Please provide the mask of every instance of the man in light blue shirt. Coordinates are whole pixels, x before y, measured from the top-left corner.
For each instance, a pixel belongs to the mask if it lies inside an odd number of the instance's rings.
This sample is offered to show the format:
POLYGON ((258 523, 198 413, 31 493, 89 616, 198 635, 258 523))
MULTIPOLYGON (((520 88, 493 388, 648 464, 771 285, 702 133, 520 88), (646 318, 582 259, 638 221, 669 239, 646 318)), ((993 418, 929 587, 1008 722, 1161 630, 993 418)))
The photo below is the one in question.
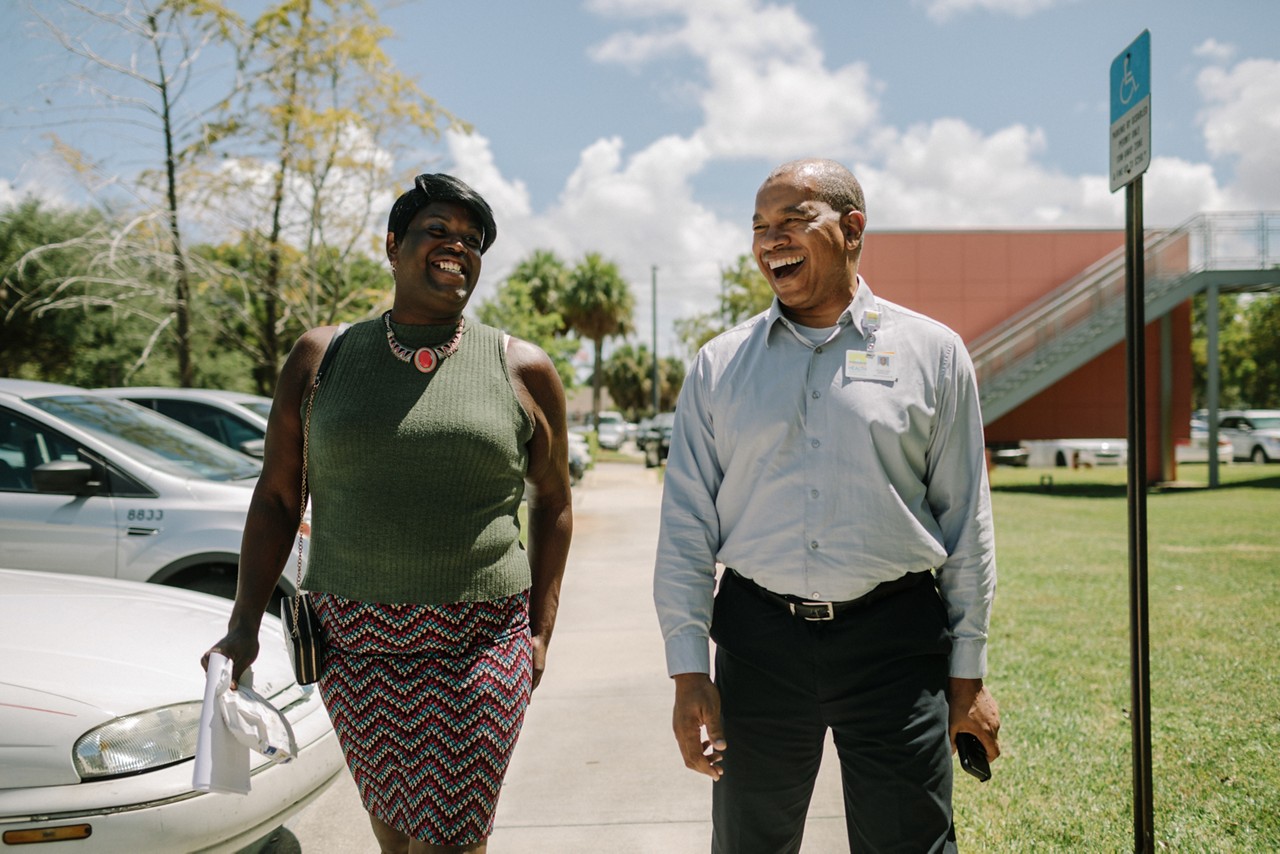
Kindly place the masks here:
POLYGON ((970 358, 956 333, 926 317, 876 297, 858 274, 866 217, 861 188, 849 170, 832 161, 807 159, 776 168, 758 191, 753 222, 755 259, 776 295, 771 308, 707 343, 694 360, 678 403, 666 474, 654 590, 670 673, 676 686, 673 728, 687 767, 713 777, 713 852, 797 852, 828 728, 840 754, 850 846, 857 851, 955 851, 951 814, 952 746, 958 733, 975 734, 990 759, 998 756, 999 708, 984 685, 988 623, 995 585, 994 539, 977 390, 970 358), (709 639, 716 642, 715 683, 710 678, 709 639))

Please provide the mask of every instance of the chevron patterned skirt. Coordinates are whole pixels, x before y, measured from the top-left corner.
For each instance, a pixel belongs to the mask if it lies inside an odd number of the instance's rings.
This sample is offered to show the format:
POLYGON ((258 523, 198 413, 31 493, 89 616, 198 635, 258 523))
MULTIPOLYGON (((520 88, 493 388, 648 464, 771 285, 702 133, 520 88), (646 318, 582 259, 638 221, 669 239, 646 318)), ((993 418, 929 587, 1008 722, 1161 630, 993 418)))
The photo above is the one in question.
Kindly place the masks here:
POLYGON ((430 605, 365 603, 330 594, 313 593, 328 645, 319 687, 366 811, 411 837, 437 845, 466 845, 487 838, 491 834, 500 788, 522 724, 530 693, 532 663, 527 591, 501 600, 430 605))

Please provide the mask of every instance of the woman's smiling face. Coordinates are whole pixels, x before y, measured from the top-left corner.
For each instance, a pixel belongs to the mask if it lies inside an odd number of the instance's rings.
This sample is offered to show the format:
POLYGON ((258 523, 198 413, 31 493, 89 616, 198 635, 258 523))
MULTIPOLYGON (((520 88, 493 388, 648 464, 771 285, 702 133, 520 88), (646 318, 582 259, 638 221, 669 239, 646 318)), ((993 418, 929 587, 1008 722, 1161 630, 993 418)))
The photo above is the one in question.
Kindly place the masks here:
POLYGON ((394 267, 398 298, 406 298, 425 311, 445 317, 459 314, 465 307, 478 280, 481 269, 481 249, 484 237, 483 229, 466 207, 455 202, 431 202, 419 210, 398 242, 390 234, 388 240, 388 256, 394 267))

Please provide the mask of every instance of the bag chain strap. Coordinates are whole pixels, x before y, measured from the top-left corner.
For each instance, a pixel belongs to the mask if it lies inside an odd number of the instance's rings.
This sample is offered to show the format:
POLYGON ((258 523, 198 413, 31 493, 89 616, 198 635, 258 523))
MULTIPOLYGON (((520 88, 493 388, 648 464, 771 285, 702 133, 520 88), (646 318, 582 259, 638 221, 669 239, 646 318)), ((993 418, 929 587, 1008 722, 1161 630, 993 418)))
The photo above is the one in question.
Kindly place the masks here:
POLYGON ((320 377, 318 372, 309 391, 303 434, 303 461, 301 476, 301 485, 298 533, 297 572, 294 596, 291 601, 293 624, 292 633, 294 637, 298 638, 299 606, 303 573, 303 554, 301 530, 305 519, 305 512, 308 499, 309 424, 315 395, 318 387, 320 377))

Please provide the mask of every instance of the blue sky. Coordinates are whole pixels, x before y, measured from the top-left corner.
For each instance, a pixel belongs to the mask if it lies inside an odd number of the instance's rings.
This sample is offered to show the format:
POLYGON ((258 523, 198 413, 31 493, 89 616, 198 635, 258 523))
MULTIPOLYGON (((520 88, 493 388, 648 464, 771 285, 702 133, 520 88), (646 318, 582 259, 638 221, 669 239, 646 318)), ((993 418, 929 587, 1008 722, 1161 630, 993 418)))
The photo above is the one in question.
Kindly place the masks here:
MULTIPOLYGON (((497 210, 501 237, 486 257, 480 297, 533 248, 550 247, 570 261, 595 250, 618 262, 635 291, 637 337, 650 341, 650 269, 657 264, 660 349, 672 348, 671 320, 713 308, 721 269, 747 250, 754 191, 771 166, 798 156, 832 156, 848 164, 863 181, 869 206, 869 253, 877 229, 1048 227, 1123 227, 1123 196, 1108 187, 1108 69, 1113 58, 1145 28, 1152 37, 1153 165, 1145 178, 1147 224, 1171 226, 1202 210, 1280 210, 1280 7, 1274 0, 1018 0, 849 0, 542 0, 538 2, 452 3, 419 0, 385 7, 382 18, 397 34, 387 47, 398 67, 476 131, 470 136, 449 136, 398 169, 454 172, 481 189, 497 210)), ((8 3, 0 14, 0 123, 39 101, 38 87, 65 71, 49 41, 33 38, 25 12, 8 3)), ((0 203, 30 192, 67 198, 70 184, 53 173, 38 127, 0 129, 0 203)), ((71 125, 57 129, 69 141, 114 158, 100 127, 71 125)))

